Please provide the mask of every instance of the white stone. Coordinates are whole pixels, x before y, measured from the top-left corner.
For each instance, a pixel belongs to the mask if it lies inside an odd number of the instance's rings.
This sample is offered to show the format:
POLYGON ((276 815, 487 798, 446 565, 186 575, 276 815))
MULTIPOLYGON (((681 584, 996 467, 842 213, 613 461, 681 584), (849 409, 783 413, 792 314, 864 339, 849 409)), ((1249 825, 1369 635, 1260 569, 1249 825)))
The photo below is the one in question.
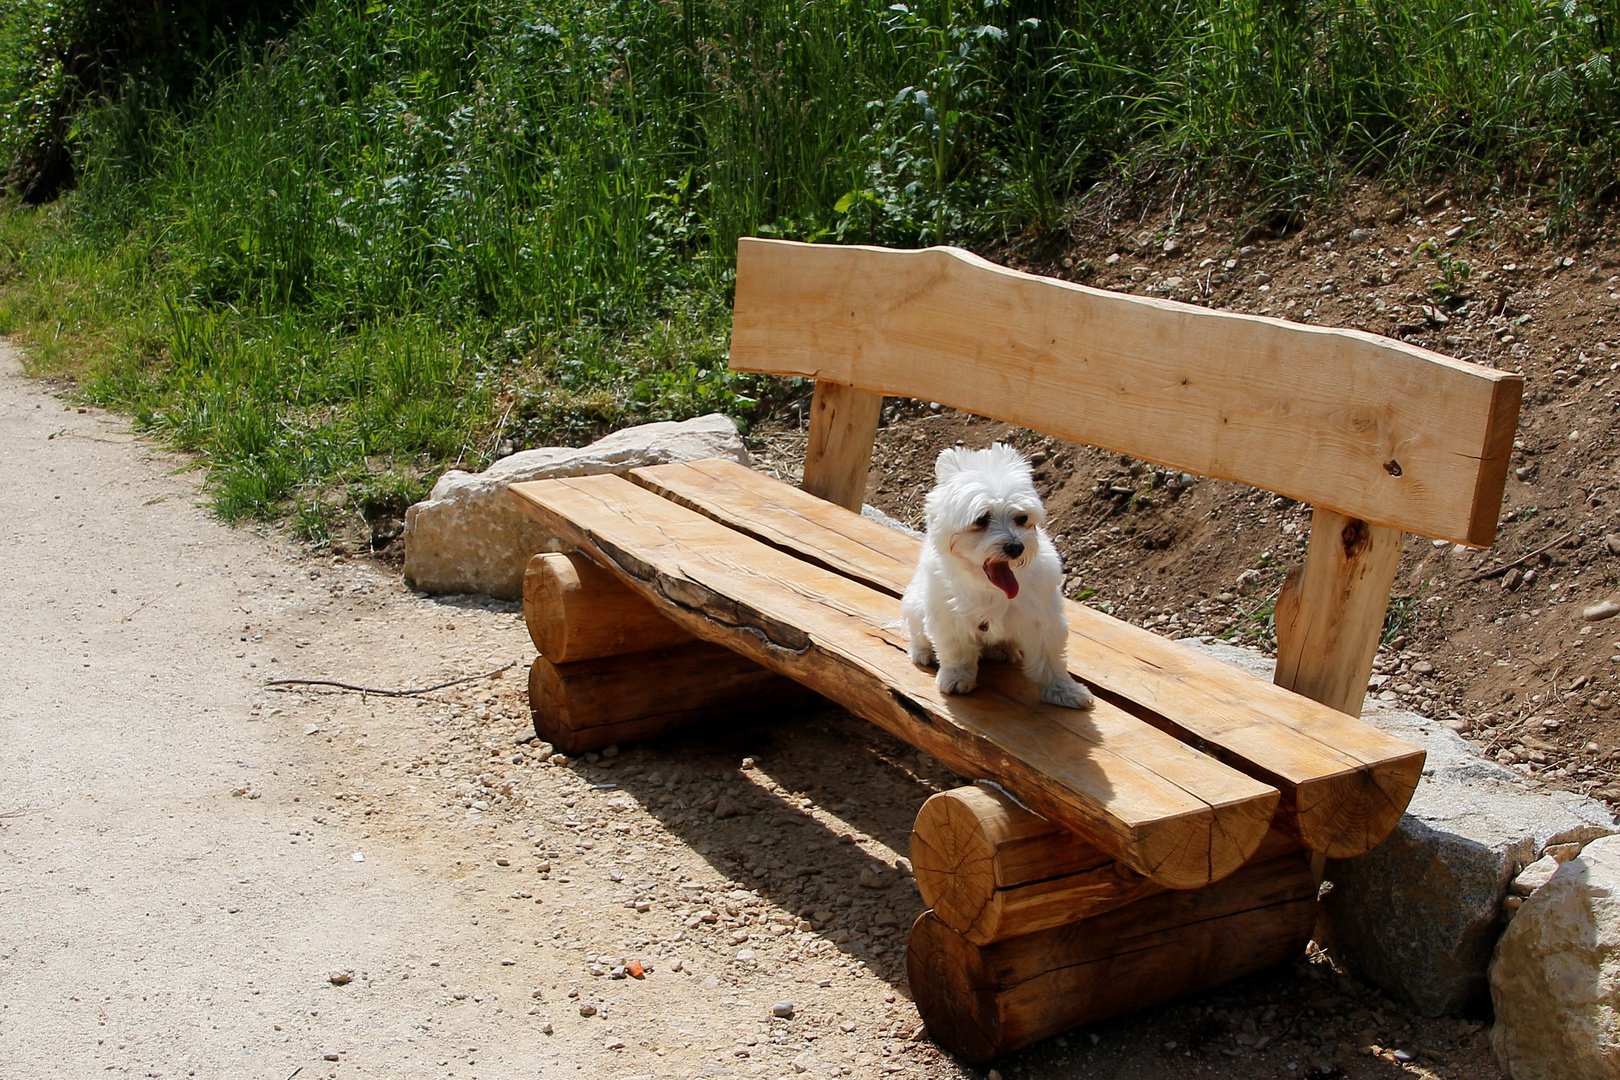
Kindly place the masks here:
POLYGON ((1620 836, 1595 839, 1574 859, 1560 865, 1549 881, 1524 902, 1499 942, 1489 975, 1496 1020, 1491 1039, 1501 1070, 1512 1080, 1620 1080, 1620 836))
POLYGON ((520 597, 524 570, 531 555, 559 547, 544 529, 518 512, 506 490, 509 484, 532 480, 626 472, 635 467, 719 457, 749 465, 749 456, 732 419, 717 413, 681 422, 661 422, 623 429, 583 448, 551 447, 521 451, 498 461, 482 474, 450 469, 437 481, 428 499, 406 510, 404 578, 416 589, 432 594, 485 594, 510 600, 520 597))
POLYGON ((1514 894, 1528 897, 1550 880, 1561 863, 1548 854, 1530 864, 1514 878, 1509 890, 1514 894))

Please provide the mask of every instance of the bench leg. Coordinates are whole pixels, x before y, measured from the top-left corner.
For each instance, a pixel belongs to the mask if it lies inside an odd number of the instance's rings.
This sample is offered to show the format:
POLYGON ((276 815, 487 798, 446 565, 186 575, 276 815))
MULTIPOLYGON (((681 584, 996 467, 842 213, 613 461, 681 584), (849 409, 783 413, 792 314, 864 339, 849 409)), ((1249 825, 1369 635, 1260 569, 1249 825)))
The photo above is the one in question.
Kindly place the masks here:
POLYGON ((666 736, 698 723, 710 726, 742 719, 768 720, 802 711, 821 701, 817 695, 722 646, 698 640, 658 612, 653 606, 580 553, 536 555, 530 562, 524 582, 524 616, 532 638, 542 653, 530 666, 529 695, 537 736, 570 755, 666 736))
POLYGON ((768 722, 803 711, 822 701, 816 694, 723 647, 696 641, 681 646, 557 664, 542 656, 532 663, 529 682, 530 704, 538 737, 566 753, 576 754, 663 737, 697 725, 708 728, 742 720, 768 722))
MULTIPOLYGON (((937 793, 923 804, 914 826, 909 853, 922 900, 942 922, 974 945, 985 945, 1091 918, 1166 890, 1163 886, 1122 865, 1074 833, 1031 812, 994 788, 970 786, 937 793)), ((1273 828, 1249 862, 1263 862, 1300 849, 1299 840, 1273 828)))
POLYGON ((908 944, 907 967, 911 990, 932 1039, 970 1064, 984 1063, 1072 1028, 1195 993, 1302 956, 1317 919, 1317 884, 1306 855, 1298 852, 1247 866, 1221 881, 1197 890, 1162 892, 1093 918, 980 946, 948 926, 931 910, 914 923, 908 944))
POLYGON ((1288 576, 1275 607, 1278 653, 1275 683, 1353 716, 1359 716, 1405 539, 1402 531, 1372 524, 1317 506, 1313 511, 1309 551, 1303 567, 1288 576))
POLYGON ((819 379, 813 394, 803 488, 810 493, 858 513, 861 508, 883 401, 882 395, 819 379))
POLYGON ((530 636, 540 653, 557 664, 683 644, 695 639, 608 572, 580 553, 541 553, 531 559, 526 570, 523 587, 523 613, 530 636))

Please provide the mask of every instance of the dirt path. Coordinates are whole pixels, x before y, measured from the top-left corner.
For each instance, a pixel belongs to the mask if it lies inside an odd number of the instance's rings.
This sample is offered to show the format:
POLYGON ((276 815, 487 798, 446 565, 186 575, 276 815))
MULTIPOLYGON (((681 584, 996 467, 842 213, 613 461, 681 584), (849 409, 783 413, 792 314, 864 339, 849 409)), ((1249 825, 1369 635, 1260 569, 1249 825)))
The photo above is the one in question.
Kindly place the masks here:
MULTIPOLYGON (((131 438, 120 419, 77 410, 17 375, 13 352, 0 356, 0 608, 9 618, 0 647, 0 1080, 53 1077, 602 1077, 972 1077, 924 1038, 904 983, 901 942, 921 903, 900 866, 916 807, 933 790, 961 782, 901 744, 835 711, 557 766, 534 754, 521 675, 533 651, 513 606, 412 596, 392 574, 219 525, 199 504, 199 473, 131 438), (409 699, 263 687, 273 677, 333 678, 378 687, 418 686, 512 664, 504 675, 409 699), (793 1001, 792 1018, 771 1017, 775 1002, 793 1001), (649 969, 642 980, 622 976, 632 960, 649 969)), ((1051 1040, 999 1064, 1006 1077, 1306 1076, 1494 1076, 1478 1026, 1407 1018, 1373 994, 1303 963, 1219 993, 1051 1040), (1381 1061, 1360 1042, 1445 1046, 1449 1067, 1381 1061)))
MULTIPOLYGON (((198 474, 131 438, 120 419, 74 409, 17 376, 10 351, 0 381, 0 498, 6 523, 0 593, 11 624, 0 643, 0 1077, 248 1076, 495 1076, 780 1075, 800 1066, 828 1074, 903 1052, 905 1075, 922 1075, 933 1051, 908 1042, 915 1014, 890 985, 718 870, 654 819, 610 827, 600 814, 630 815, 612 782, 523 759, 513 740, 528 734, 520 676, 532 652, 516 612, 504 605, 423 601, 368 564, 323 562, 277 540, 219 526, 199 505, 198 474), (401 687, 487 670, 516 661, 509 674, 417 700, 265 691, 266 677, 302 675, 401 687), (654 969, 641 981, 590 973, 627 957, 654 969), (771 1020, 771 1003, 794 998, 797 1020, 771 1020), (753 932, 758 961, 735 962, 753 932)), ((737 776, 740 756, 712 747, 686 756, 682 784, 737 776)), ((893 941, 906 912, 882 917, 864 900, 857 908, 881 936, 893 941)), ((748 786, 773 802, 789 794, 757 770, 748 786)), ((625 755, 618 769, 658 784, 625 755)), ((752 802, 736 824, 760 828, 752 802)))

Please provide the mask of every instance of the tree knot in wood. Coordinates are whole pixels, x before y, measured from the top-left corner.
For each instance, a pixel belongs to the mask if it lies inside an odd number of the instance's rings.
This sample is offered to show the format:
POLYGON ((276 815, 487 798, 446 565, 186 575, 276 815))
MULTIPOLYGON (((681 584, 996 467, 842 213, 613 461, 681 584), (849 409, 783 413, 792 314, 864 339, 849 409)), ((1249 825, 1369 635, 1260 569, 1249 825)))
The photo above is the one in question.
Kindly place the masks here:
POLYGON ((1346 560, 1353 560, 1362 554, 1371 543, 1371 531, 1367 523, 1359 519, 1351 518, 1347 520, 1341 536, 1341 540, 1346 560))
POLYGON ((1383 469, 1393 477, 1399 477, 1403 474, 1403 470, 1398 460, 1392 459, 1383 464, 1383 469))

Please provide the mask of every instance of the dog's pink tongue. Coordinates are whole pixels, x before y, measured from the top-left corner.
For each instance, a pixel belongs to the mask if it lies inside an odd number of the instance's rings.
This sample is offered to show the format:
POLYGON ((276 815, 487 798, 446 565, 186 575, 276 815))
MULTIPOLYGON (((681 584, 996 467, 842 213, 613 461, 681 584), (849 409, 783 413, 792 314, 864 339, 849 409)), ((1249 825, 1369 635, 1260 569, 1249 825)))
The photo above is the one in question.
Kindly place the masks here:
POLYGON ((1019 584, 1008 563, 1001 561, 985 561, 983 567, 991 583, 1006 594, 1009 599, 1016 598, 1019 591, 1019 584))

